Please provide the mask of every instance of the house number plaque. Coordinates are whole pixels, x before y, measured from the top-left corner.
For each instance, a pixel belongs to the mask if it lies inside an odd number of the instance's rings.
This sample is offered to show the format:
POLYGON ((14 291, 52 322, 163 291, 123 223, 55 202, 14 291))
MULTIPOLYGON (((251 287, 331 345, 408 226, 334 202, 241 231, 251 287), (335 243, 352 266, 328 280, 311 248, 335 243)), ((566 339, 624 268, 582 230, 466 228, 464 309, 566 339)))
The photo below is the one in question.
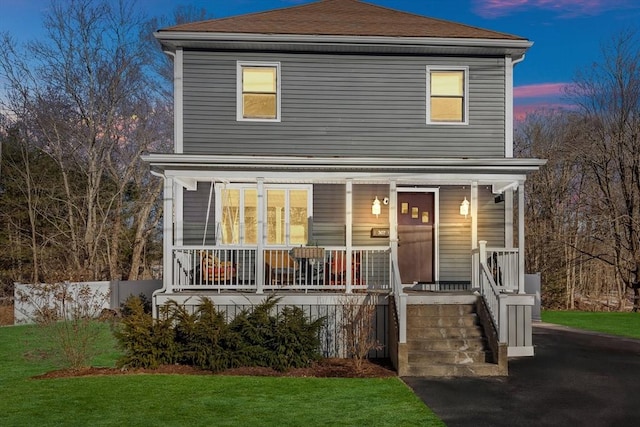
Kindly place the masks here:
POLYGON ((371 237, 374 238, 382 238, 389 237, 390 233, 389 228, 372 228, 371 231, 371 237))

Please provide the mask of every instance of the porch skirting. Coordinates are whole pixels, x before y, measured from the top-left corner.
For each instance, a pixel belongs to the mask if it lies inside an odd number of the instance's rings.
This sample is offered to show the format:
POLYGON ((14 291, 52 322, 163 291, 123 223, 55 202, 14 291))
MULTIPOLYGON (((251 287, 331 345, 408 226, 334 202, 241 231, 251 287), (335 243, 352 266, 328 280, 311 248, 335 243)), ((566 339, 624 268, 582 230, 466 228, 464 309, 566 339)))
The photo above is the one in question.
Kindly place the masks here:
MULTIPOLYGON (((385 292, 378 292, 348 295, 342 294, 321 293, 307 294, 291 292, 276 293, 280 299, 276 306, 277 312, 287 306, 299 306, 311 320, 325 316, 325 322, 320 333, 321 347, 321 353, 323 357, 332 358, 342 358, 349 357, 346 350, 345 321, 345 306, 358 307, 369 305, 375 306, 371 324, 374 337, 381 345, 381 349, 369 351, 369 359, 390 358, 388 342, 389 326, 389 312, 388 308, 390 296, 385 292)), ((222 294, 215 292, 188 292, 184 291, 179 293, 161 293, 154 295, 154 304, 161 306, 165 305, 172 301, 184 307, 191 312, 195 311, 203 298, 210 299, 218 311, 225 314, 227 322, 231 321, 234 317, 244 310, 250 310, 255 306, 265 301, 268 295, 258 295, 254 293, 232 293, 222 294)))

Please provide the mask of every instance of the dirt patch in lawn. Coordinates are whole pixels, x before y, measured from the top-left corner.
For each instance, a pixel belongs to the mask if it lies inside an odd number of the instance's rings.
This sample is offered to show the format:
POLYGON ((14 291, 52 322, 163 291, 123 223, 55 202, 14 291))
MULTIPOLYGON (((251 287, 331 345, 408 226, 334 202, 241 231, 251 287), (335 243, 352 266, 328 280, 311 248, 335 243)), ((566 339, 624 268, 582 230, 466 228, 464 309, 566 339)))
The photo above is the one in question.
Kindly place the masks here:
POLYGON ((255 367, 234 368, 215 373, 184 365, 164 365, 154 369, 144 369, 140 368, 126 369, 95 367, 76 369, 67 369, 52 371, 33 378, 44 379, 89 376, 114 375, 149 374, 211 375, 263 376, 306 377, 320 377, 325 378, 330 377, 353 378, 376 378, 396 376, 396 372, 391 368, 387 361, 365 361, 359 370, 351 359, 324 359, 312 366, 305 368, 296 368, 281 372, 269 368, 255 367))
POLYGON ((6 304, 0 303, 0 326, 10 325, 14 325, 14 306, 11 304, 6 304))

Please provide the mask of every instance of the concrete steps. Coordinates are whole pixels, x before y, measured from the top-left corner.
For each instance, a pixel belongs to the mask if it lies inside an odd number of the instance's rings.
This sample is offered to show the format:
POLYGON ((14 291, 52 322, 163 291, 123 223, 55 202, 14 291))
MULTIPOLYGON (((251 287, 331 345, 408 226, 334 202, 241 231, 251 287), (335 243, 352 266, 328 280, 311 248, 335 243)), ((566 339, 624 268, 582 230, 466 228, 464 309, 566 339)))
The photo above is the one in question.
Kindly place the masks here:
POLYGON ((497 364, 493 363, 491 353, 488 348, 484 332, 476 314, 476 303, 448 304, 413 304, 409 303, 407 307, 407 366, 403 375, 412 376, 433 376, 437 377, 460 376, 494 376, 503 375, 497 364))

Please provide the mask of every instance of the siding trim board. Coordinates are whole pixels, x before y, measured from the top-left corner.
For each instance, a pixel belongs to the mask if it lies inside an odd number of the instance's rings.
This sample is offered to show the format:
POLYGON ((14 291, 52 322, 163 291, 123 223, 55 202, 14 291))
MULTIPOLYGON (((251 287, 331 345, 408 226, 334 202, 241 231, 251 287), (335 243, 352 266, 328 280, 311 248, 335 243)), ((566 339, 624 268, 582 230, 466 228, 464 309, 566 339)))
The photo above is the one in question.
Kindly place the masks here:
POLYGON ((349 157, 265 156, 237 156, 170 154, 153 153, 140 156, 142 160, 150 164, 153 171, 162 173, 167 172, 176 177, 198 178, 202 180, 210 180, 213 175, 228 176, 239 171, 245 179, 252 181, 257 177, 276 176, 285 179, 296 179, 302 182, 318 179, 313 173, 320 173, 327 178, 344 182, 346 178, 357 177, 381 180, 404 179, 411 182, 417 180, 417 175, 426 174, 451 174, 450 180, 457 176, 478 177, 482 175, 493 175, 488 180, 502 182, 516 182, 526 177, 526 173, 535 171, 545 164, 546 160, 530 158, 437 158, 365 157, 361 158, 349 157))

